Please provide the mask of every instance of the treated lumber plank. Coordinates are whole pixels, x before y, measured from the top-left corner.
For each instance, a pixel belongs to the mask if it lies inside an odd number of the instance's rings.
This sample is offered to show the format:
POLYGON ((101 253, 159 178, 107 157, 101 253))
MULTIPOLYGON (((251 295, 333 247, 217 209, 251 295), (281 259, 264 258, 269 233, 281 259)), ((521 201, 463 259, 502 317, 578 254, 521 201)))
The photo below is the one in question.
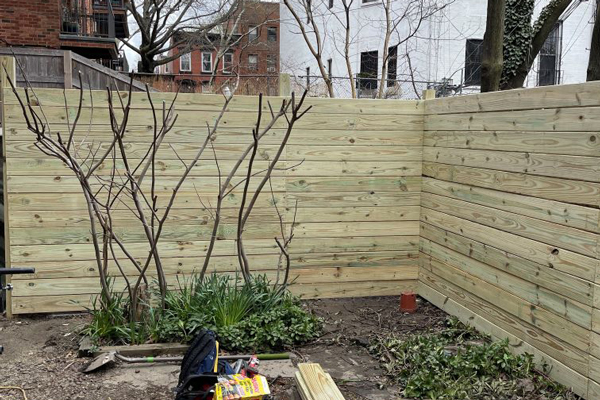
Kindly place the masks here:
POLYGON ((585 83, 521 89, 481 94, 477 94, 436 99, 425 102, 425 113, 430 114, 501 111, 546 108, 594 106, 600 106, 600 84, 596 82, 589 82, 585 83))
MULTIPOLYGON (((394 281, 409 281, 418 279, 418 266, 414 263, 412 266, 394 267, 389 267, 309 268, 295 268, 290 271, 290 282, 299 285, 305 284, 309 285, 314 284, 327 285, 351 282, 373 282, 389 280, 394 281)), ((23 279, 14 281, 14 296, 21 297, 47 296, 59 293, 64 294, 99 294, 101 289, 97 277, 74 277, 66 279, 23 279)), ((258 269, 260 273, 266 275, 268 279, 275 282, 277 275, 275 262, 270 269, 258 269)), ((176 289, 181 282, 178 278, 181 274, 166 275, 167 281, 172 289, 176 289)), ((125 290, 125 281, 119 276, 113 281, 115 291, 125 290)), ((237 270, 217 271, 225 275, 235 276, 237 270)), ((156 271, 149 271, 148 278, 156 278, 156 271)), ((132 275, 135 279, 138 275, 132 275)))
POLYGON ((437 147, 505 151, 553 154, 583 156, 597 156, 600 150, 600 134, 597 130, 588 132, 543 132, 515 131, 424 131, 424 145, 430 147, 437 147))
MULTIPOLYGON (((397 114, 376 115, 362 114, 328 114, 322 117, 311 109, 305 116, 296 122, 295 126, 301 129, 326 130, 380 130, 384 131, 405 130, 423 131, 423 115, 417 114, 409 114, 405 115, 397 114)), ((213 111, 177 110, 177 126, 197 127, 216 120, 220 112, 213 111)), ((252 128, 256 119, 257 111, 240 111, 238 112, 226 112, 221 119, 220 125, 230 127, 243 127, 252 128)), ((78 107, 70 107, 66 110, 59 106, 45 106, 43 110, 51 124, 56 123, 66 124, 68 120, 73 121, 77 115, 78 107)), ((110 129, 110 117, 107 108, 94 108, 93 117, 89 108, 83 108, 81 112, 81 122, 88 124, 92 118, 92 125, 104 125, 110 129)), ((128 127, 141 126, 146 126, 153 118, 151 110, 147 109, 139 109, 129 114, 128 127)), ((13 126, 24 126, 21 107, 17 105, 6 104, 5 109, 7 123, 13 126)), ((281 118, 273 125, 278 128, 286 128, 287 124, 284 118, 281 118)), ((118 121, 122 120, 122 114, 121 110, 114 110, 118 121)))
MULTIPOLYGON (((420 161, 422 157, 422 146, 368 146, 356 145, 352 146, 304 145, 298 144, 287 146, 281 160, 300 161, 304 160, 317 161, 343 160, 354 161, 420 161)), ((156 159, 161 161, 170 160, 179 160, 178 156, 184 160, 193 160, 198 152, 203 137, 198 137, 197 142, 189 143, 178 143, 167 141, 157 150, 156 159)), ((7 153, 10 158, 44 158, 43 153, 34 146, 34 137, 30 140, 22 141, 8 141, 7 146, 7 153)), ((228 137, 219 137, 213 142, 215 151, 219 160, 238 160, 249 144, 232 144, 227 142, 228 137)), ((99 149, 100 155, 110 147, 111 141, 96 142, 97 138, 90 136, 87 142, 80 145, 80 153, 86 155, 91 149, 95 151, 99 149)), ((126 151, 128 156, 133 160, 143 158, 151 143, 127 143, 126 151)), ((258 160, 271 160, 279 148, 277 144, 261 144, 258 153, 258 160)), ((200 162, 208 160, 214 165, 214 155, 211 148, 205 151, 200 158, 200 162)))
POLYGON ((590 337, 589 324, 587 329, 567 320, 561 316, 531 303, 504 290, 495 283, 490 283, 460 270, 449 264, 432 257, 421 257, 422 267, 445 281, 494 305, 511 315, 556 337, 585 352, 589 349, 590 337))
MULTIPOLYGON (((418 266, 418 252, 398 251, 389 251, 385 252, 328 253, 310 254, 291 254, 291 268, 296 269, 310 269, 315 272, 319 268, 338 268, 345 273, 354 273, 347 268, 364 268, 366 272, 368 268, 377 267, 394 267, 392 274, 399 271, 406 272, 405 268, 410 268, 418 266)), ((96 260, 70 260, 68 261, 51 261, 22 263, 18 262, 13 263, 13 267, 36 267, 36 272, 32 275, 16 275, 12 280, 29 279, 49 279, 87 277, 98 277, 98 271, 96 260)), ((189 275, 198 270, 201 264, 197 257, 161 257, 162 263, 166 274, 173 275, 189 275)), ((236 255, 218 255, 211 258, 210 271, 236 271, 239 267, 239 261, 236 255)), ((255 270, 273 269, 279 262, 279 254, 260 254, 247 256, 255 270)), ((126 274, 136 274, 136 269, 129 263, 122 263, 122 267, 126 274)), ((116 266, 112 260, 107 264, 110 271, 117 271, 116 266)))
POLYGON ((311 396, 310 391, 306 385, 303 378, 299 371, 295 371, 295 381, 297 386, 297 390, 302 400, 313 400, 311 396))
MULTIPOLYGON (((321 238, 317 240, 310 240, 299 238, 290 244, 290 253, 307 254, 338 253, 351 253, 387 251, 403 251, 418 252, 419 236, 358 237, 338 238, 321 238)), ((95 260, 92 244, 60 244, 58 245, 39 245, 11 246, 11 254, 13 262, 26 263, 73 260, 95 260)), ((160 241, 158 247, 162 257, 193 257, 201 259, 205 255, 208 241, 192 241, 166 242, 160 241)), ((250 239, 243 242, 249 255, 268 254, 280 254, 274 239, 250 239)), ((228 240, 220 240, 215 247, 213 255, 237 255, 234 241, 228 240)), ((147 245, 142 243, 133 243, 127 247, 134 257, 147 257, 147 245)), ((123 258, 123 254, 117 251, 118 257, 123 258)))
POLYGON ((585 132, 597 130, 600 119, 600 107, 578 107, 576 108, 551 108, 516 111, 500 111, 481 113, 470 113, 427 115, 424 122, 424 129, 429 131, 434 130, 461 130, 492 131, 497 130, 520 131, 524 130, 533 132, 540 131, 550 131, 585 132))
MULTIPOLYGON (((296 222, 369 222, 382 221, 380 222, 419 220, 420 216, 420 206, 410 206, 394 207, 388 206, 372 207, 346 207, 338 209, 324 207, 320 208, 298 208, 296 215, 296 222)), ((89 227, 90 220, 85 210, 63 211, 16 211, 11 213, 11 228, 32 228, 89 227)), ((170 213, 166 223, 205 224, 212 223, 209 213, 202 210, 173 208, 170 213)), ((274 208, 254 208, 250 219, 251 223, 260 222, 276 222, 280 221, 274 208)), ((139 221, 129 210, 116 210, 112 214, 116 226, 139 221)), ((225 224, 235 222, 239 211, 234 208, 222 209, 221 220, 225 224)), ((285 221, 292 222, 295 212, 294 208, 280 209, 285 221)))
POLYGON ((498 244, 491 245, 476 241, 454 233, 443 230, 430 224, 422 223, 420 230, 422 251, 427 253, 426 249, 428 241, 437 243, 463 255, 519 277, 523 277, 535 284, 560 294, 568 298, 589 306, 593 305, 594 286, 592 282, 577 277, 548 267, 509 253, 497 248, 498 244))
POLYGON ((553 223, 496 209, 478 205, 465 201, 429 193, 422 193, 422 207, 432 209, 442 213, 448 214, 490 227, 562 248, 592 257, 596 256, 598 235, 595 233, 558 225, 553 223))
POLYGON ((286 190, 289 192, 304 192, 308 191, 323 192, 339 192, 363 190, 390 191, 396 191, 409 192, 420 191, 422 187, 422 178, 419 176, 395 177, 370 177, 366 178, 358 177, 349 178, 331 177, 302 177, 300 178, 288 176, 286 179, 286 190))
MULTIPOLYGON (((298 192, 285 195, 281 193, 274 193, 277 201, 284 204, 288 207, 294 207, 297 200, 299 208, 322 208, 324 203, 332 207, 407 206, 419 206, 420 192, 389 192, 365 191, 363 192, 331 193, 298 192)), ((85 210, 87 206, 83 195, 76 196, 72 193, 54 192, 50 193, 10 193, 8 197, 13 211, 59 211, 67 209, 78 210, 85 210)), ((174 208, 199 210, 200 205, 196 192, 185 192, 178 193, 175 203, 174 208)), ((270 193, 264 192, 259 196, 256 207, 261 208, 267 208, 272 207, 272 201, 270 193)), ((223 202, 223 208, 240 207, 240 197, 231 194, 223 202)), ((215 205, 216 196, 203 196, 205 203, 210 202, 215 205)), ((160 197, 166 193, 156 193, 160 197)))
POLYGON ((545 176, 594 182, 600 182, 600 158, 596 157, 573 156, 552 154, 542 154, 523 152, 492 151, 464 149, 424 147, 423 161, 454 165, 492 169, 497 170, 545 176))
POLYGON ((447 231, 464 236, 470 239, 482 241, 486 244, 495 246, 504 251, 519 256, 550 268, 558 270, 590 281, 594 280, 595 272, 598 262, 595 258, 588 257, 565 249, 561 249, 532 240, 505 232, 466 220, 425 208, 422 208, 422 221, 447 231))
POLYGON ((297 365, 306 389, 311 394, 307 397, 317 400, 344 400, 344 398, 330 376, 323 370, 319 364, 313 363, 301 363, 297 365))
POLYGON ((422 268, 420 272, 420 279, 423 284, 430 287, 486 319, 492 323, 529 344, 578 373, 587 377, 588 369, 588 355, 586 351, 577 348, 568 341, 563 341, 543 330, 497 307, 498 299, 494 299, 491 303, 461 288, 422 268))
POLYGON ((495 323, 491 322, 491 316, 486 313, 479 312, 480 308, 470 308, 458 302, 460 298, 449 297, 426 283, 424 278, 419 284, 418 293, 433 304, 452 315, 457 316, 463 323, 468 324, 483 332, 490 334, 496 340, 503 340, 508 339, 511 352, 518 354, 532 354, 537 365, 547 364, 549 367, 548 375, 553 379, 562 384, 573 389, 575 393, 585 396, 588 380, 586 376, 575 371, 530 343, 528 340, 524 340, 495 323))
MULTIPOLYGON (((325 145, 351 147, 358 146, 419 146, 423 144, 423 136, 421 131, 412 131, 402 130, 388 131, 366 130, 362 131, 322 130, 317 132, 306 129, 295 128, 288 142, 290 146, 301 145, 325 145)), ((198 143, 206 134, 206 127, 183 127, 175 126, 165 138, 164 143, 198 143)), ((217 141, 233 144, 252 144, 251 132, 246 128, 222 127, 217 134, 217 141)), ((80 141, 87 136, 91 137, 100 142, 110 142, 113 138, 113 134, 104 127, 86 125, 76 130, 75 137, 80 141)), ((139 126, 137 127, 129 127, 126 134, 128 143, 150 143, 154 134, 151 126, 139 126)), ((36 138, 26 127, 13 126, 6 129, 8 141, 30 142, 36 138)), ((261 144, 279 144, 283 138, 284 130, 279 128, 275 128, 261 139, 261 144)), ((63 132, 68 129, 67 124, 52 124, 50 133, 63 132)))
POLYGON ((473 186, 430 178, 423 178, 423 191, 429 193, 466 201, 484 206, 496 208, 515 214, 523 215, 559 224, 594 232, 600 232, 597 222, 600 217, 600 211, 596 208, 581 206, 568 203, 549 200, 477 187, 473 186))
MULTIPOLYGON (((290 286, 291 292, 304 298, 321 298, 354 297, 383 296, 398 295, 404 291, 417 289, 417 280, 410 281, 396 281, 338 283, 334 285, 328 284, 298 284, 290 286)), ((41 313, 55 312, 84 311, 86 307, 90 306, 93 296, 89 294, 75 295, 64 295, 22 297, 18 297, 13 307, 14 314, 41 313)))
MULTIPOLYGON (((313 106, 315 113, 338 113, 386 115, 391 114, 413 114, 422 115, 426 104, 422 101, 415 100, 369 99, 325 99, 313 97, 307 97, 303 103, 307 106, 313 106)), ((175 110, 214 111, 221 111, 224 101, 223 96, 214 94, 178 93, 175 110)), ((40 103, 45 106, 64 106, 65 96, 68 106, 78 106, 80 95, 79 90, 66 90, 64 97, 63 92, 50 89, 37 88, 36 93, 40 103)), ((234 111, 256 111, 258 107, 258 96, 235 95, 227 108, 234 111)), ((93 101, 95 107, 107 108, 108 96, 105 90, 92 90, 91 99, 89 91, 84 91, 82 103, 84 107, 90 107, 93 101)), ((134 93, 132 95, 132 109, 150 109, 150 103, 146 93, 134 93)), ((170 103, 174 98, 175 94, 166 92, 151 92, 151 98, 155 106, 163 101, 170 103)), ((267 101, 274 106, 279 104, 284 99, 289 100, 290 97, 264 96, 263 111, 269 112, 267 101)), ((7 91, 7 104, 18 104, 16 97, 11 91, 7 91)), ((121 93, 122 99, 128 99, 128 93, 121 93)), ((18 89, 19 96, 24 97, 24 90, 18 89)))
POLYGON ((600 197, 600 185, 596 183, 548 177, 478 168, 455 166, 444 164, 423 162, 423 175, 437 179, 519 194, 546 199, 593 206, 598 206, 600 197))
MULTIPOLYGON (((419 234, 419 221, 375 222, 331 222, 327 223, 297 222, 294 229, 295 236, 299 238, 348 237, 381 236, 414 236, 419 234)), ((42 245, 61 244, 92 243, 92 235, 89 227, 62 229, 16 228, 11 230, 11 245, 21 245, 38 244, 42 245)), ((173 224, 166 224, 162 230, 161 241, 186 241, 209 240, 213 230, 212 224, 199 225, 173 224)), ((147 238, 140 221, 136 223, 118 226, 114 226, 114 233, 127 244, 136 243, 147 243, 147 238)), ((281 226, 277 223, 247 224, 244 230, 244 237, 248 239, 266 239, 275 237, 281 233, 281 226)), ((217 233, 217 240, 235 239, 237 234, 237 224, 220 224, 217 233)), ((101 238, 102 233, 98 232, 97 237, 101 238)))
POLYGON ((527 276, 518 277, 461 254, 434 242, 422 239, 422 250, 423 254, 453 267, 471 276, 493 285, 527 302, 552 312, 584 328, 590 329, 592 307, 564 297, 562 294, 551 291, 529 281, 527 276))

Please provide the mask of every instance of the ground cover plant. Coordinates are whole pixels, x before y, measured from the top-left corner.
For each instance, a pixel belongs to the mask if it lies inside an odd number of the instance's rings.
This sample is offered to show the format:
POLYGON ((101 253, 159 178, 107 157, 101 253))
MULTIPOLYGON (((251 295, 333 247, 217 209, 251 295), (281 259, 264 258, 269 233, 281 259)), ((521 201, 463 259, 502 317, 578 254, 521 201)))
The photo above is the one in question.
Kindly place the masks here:
POLYGON ((321 321, 303 307, 298 298, 284 288, 274 286, 264 275, 255 275, 249 281, 237 276, 211 274, 204 278, 197 276, 180 279, 178 290, 168 290, 163 308, 155 304, 160 297, 159 292, 146 303, 141 316, 133 323, 129 317, 128 303, 124 294, 114 293, 110 298, 100 295, 94 302, 94 307, 90 311, 93 320, 83 330, 83 334, 89 336, 95 344, 135 344, 155 342, 189 342, 202 329, 210 329, 216 332, 222 347, 230 351, 265 351, 281 349, 306 342, 318 336, 321 329, 321 321))
MULTIPOLYGON (((546 377, 544 373, 537 370, 532 356, 528 354, 514 355, 509 350, 507 341, 493 341, 488 337, 454 319, 449 319, 444 330, 402 338, 395 336, 379 337, 371 344, 370 351, 380 359, 381 365, 392 382, 401 386, 405 397, 417 399, 446 400, 518 400, 522 399, 535 400, 567 400, 577 398, 570 391, 546 377)), ((544 372, 546 366, 537 366, 544 372)))

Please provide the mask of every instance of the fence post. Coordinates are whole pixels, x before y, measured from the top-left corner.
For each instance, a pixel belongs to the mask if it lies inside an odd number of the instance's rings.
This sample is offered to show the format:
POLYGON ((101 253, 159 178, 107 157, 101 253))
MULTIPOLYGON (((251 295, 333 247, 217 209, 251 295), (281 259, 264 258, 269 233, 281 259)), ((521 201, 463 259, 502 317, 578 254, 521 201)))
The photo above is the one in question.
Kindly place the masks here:
MULTIPOLYGON (((5 117, 4 109, 5 97, 5 90, 10 87, 8 80, 9 77, 16 87, 16 59, 12 56, 0 56, 0 126, 2 137, 2 175, 3 197, 3 210, 4 236, 2 245, 4 253, 4 267, 11 268, 10 257, 9 234, 9 227, 8 212, 9 206, 8 202, 6 152, 5 117)), ((12 318, 12 302, 11 291, 5 291, 6 307, 6 314, 8 318, 12 318)), ((10 275, 5 275, 4 278, 6 284, 10 283, 11 279, 10 275)))
POLYGON ((280 73, 279 78, 279 96, 283 96, 285 97, 290 96, 291 92, 290 74, 280 73))
POLYGON ((70 50, 64 51, 63 60, 64 89, 73 89, 73 79, 72 54, 70 50))
POLYGON ((436 95, 436 93, 435 89, 424 89, 422 93, 422 100, 426 100, 435 99, 436 95))

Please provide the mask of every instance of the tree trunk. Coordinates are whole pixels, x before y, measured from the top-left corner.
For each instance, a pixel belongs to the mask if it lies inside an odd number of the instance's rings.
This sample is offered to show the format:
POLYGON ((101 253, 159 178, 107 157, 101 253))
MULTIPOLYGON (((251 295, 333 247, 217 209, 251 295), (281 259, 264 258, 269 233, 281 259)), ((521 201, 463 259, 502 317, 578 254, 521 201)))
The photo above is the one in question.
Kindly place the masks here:
POLYGON ((534 25, 536 29, 532 38, 529 52, 523 55, 523 58, 517 69, 515 75, 509 79, 502 85, 501 90, 513 89, 523 87, 524 83, 536 57, 539 53, 544 43, 554 28, 562 14, 573 0, 554 0, 545 7, 534 25))
POLYGON ((587 81, 591 81, 600 80, 600 7, 596 4, 596 13, 592 36, 589 62, 587 72, 587 81))
POLYGON ((487 17, 486 30, 483 41, 481 73, 481 92, 487 92, 498 91, 500 87, 500 81, 502 73, 503 57, 503 49, 504 27, 506 0, 488 0, 487 17))

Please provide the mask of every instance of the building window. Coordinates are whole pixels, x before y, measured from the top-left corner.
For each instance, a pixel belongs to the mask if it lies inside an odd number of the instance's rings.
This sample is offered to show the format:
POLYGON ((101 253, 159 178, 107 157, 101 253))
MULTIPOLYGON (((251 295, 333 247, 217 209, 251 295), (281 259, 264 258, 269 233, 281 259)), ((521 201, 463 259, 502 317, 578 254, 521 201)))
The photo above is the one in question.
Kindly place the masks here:
POLYGON ((267 72, 277 72, 277 56, 272 54, 268 54, 270 55, 267 55, 267 72))
POLYGON ((395 87, 397 82, 397 50, 398 50, 397 46, 393 46, 388 49, 387 72, 387 87, 395 87))
POLYGON ((378 61, 378 51, 371 51, 367 52, 362 52, 361 55, 360 68, 360 72, 358 82, 358 87, 363 90, 370 90, 377 89, 378 61))
POLYGON ((328 7, 330 9, 332 9, 334 6, 334 0, 329 0, 328 7))
POLYGON ((277 27, 268 27, 267 30, 267 40, 270 42, 277 42, 277 27))
POLYGON ((187 71, 187 72, 191 71, 191 53, 186 53, 181 55, 180 60, 180 71, 187 71))
POLYGON ((538 81, 538 85, 541 86, 555 85, 560 83, 560 77, 559 75, 561 59, 561 24, 559 21, 548 36, 541 49, 539 58, 538 81))
POLYGON ((369 4, 378 2, 380 0, 362 0, 362 4, 369 4))
POLYGON ((248 33, 248 40, 250 41, 254 41, 258 39, 259 34, 258 27, 256 26, 249 26, 248 33))
POLYGON ((466 45, 465 68, 465 77, 464 81, 466 85, 481 85, 481 73, 482 51, 482 44, 483 40, 479 39, 467 39, 466 45))
POLYGON ((225 74, 229 74, 232 72, 233 62, 233 54, 231 53, 225 53, 223 56, 223 73, 225 74))
POLYGON ((331 80, 332 76, 332 60, 331 58, 327 60, 327 70, 328 76, 331 80))
POLYGON ((212 71, 212 53, 210 52, 203 52, 202 55, 202 72, 205 73, 211 73, 212 71))
POLYGON ((249 55, 248 58, 248 69, 252 71, 256 71, 258 68, 258 55, 249 55))

